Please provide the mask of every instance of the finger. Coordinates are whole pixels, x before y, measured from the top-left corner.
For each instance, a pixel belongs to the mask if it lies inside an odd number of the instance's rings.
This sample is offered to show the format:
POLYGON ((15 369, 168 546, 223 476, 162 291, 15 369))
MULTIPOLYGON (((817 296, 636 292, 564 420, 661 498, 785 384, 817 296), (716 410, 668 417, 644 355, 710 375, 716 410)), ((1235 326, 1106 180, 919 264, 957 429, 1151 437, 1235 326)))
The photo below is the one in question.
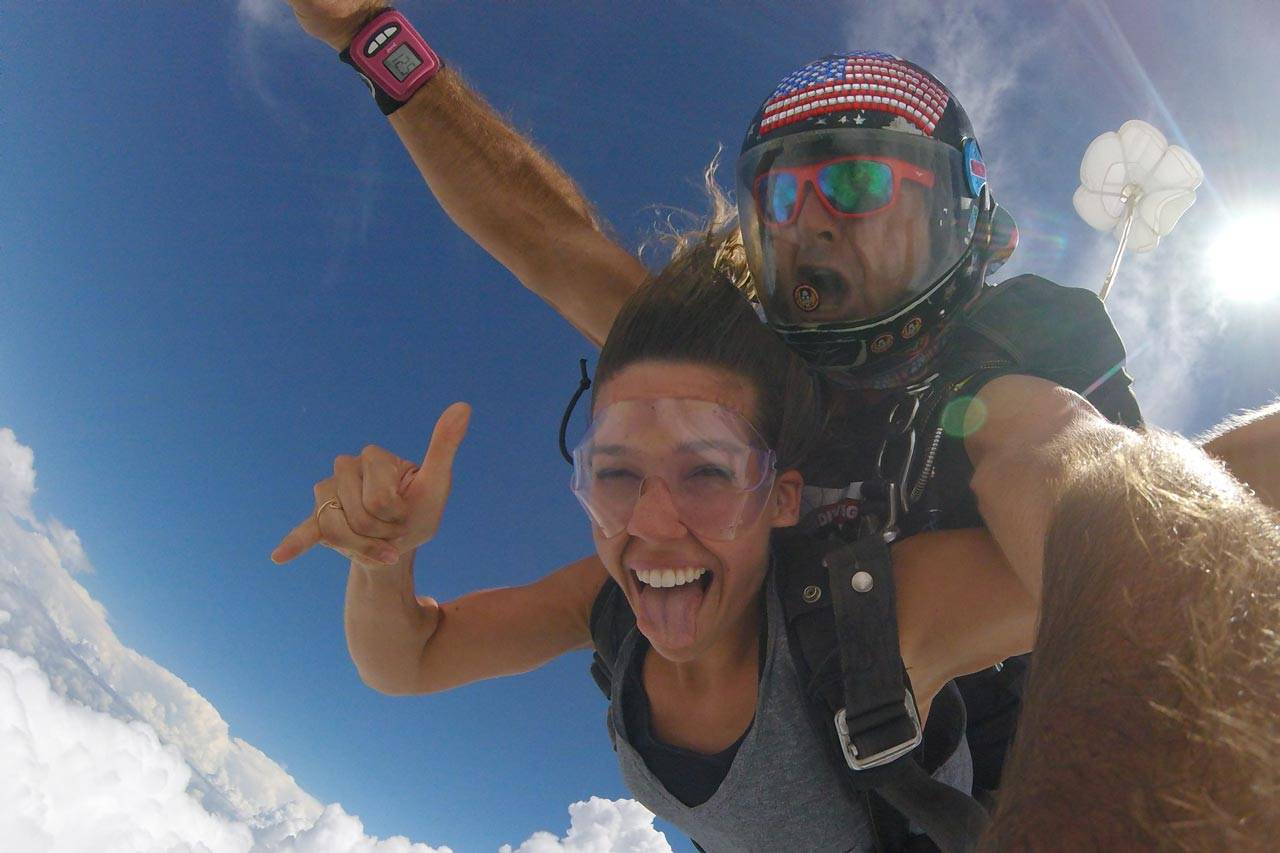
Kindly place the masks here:
POLYGON ((353 531, 348 522, 344 507, 331 507, 321 511, 314 519, 319 529, 318 541, 330 548, 356 561, 387 565, 395 564, 399 557, 399 551, 385 540, 363 536, 353 531))
POLYGON ((471 410, 468 404, 459 401, 448 407, 438 419, 420 469, 414 477, 408 491, 411 503, 422 502, 436 508, 437 516, 442 512, 451 488, 451 469, 459 447, 467 431, 471 410))
POLYGON ((408 506, 399 492, 400 481, 407 470, 413 469, 413 464, 380 447, 368 445, 359 456, 362 478, 362 504, 365 511, 375 518, 389 524, 402 525, 408 517, 408 506))
POLYGON ((319 529, 313 516, 298 525, 286 535, 271 553, 271 559, 277 564, 282 564, 292 560, 304 553, 319 542, 319 529))
POLYGON ((364 490, 361 464, 357 458, 349 456, 340 456, 335 459, 333 479, 341 506, 341 511, 350 529, 362 537, 390 540, 403 533, 402 529, 376 518, 367 512, 363 504, 363 494, 364 490))

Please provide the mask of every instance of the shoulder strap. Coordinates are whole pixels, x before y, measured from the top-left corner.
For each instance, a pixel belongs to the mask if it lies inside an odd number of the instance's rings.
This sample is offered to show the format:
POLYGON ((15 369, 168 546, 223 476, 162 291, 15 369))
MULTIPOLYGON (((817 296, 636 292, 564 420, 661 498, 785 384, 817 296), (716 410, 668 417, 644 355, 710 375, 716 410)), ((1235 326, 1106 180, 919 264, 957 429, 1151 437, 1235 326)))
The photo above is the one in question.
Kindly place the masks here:
MULTIPOLYGON (((1132 380, 1125 371, 1126 349, 1100 299, 1090 290, 1059 285, 1037 276, 1024 274, 985 289, 976 301, 965 310, 959 324, 966 332, 1009 359, 1016 371, 1045 378, 1087 397, 1109 420, 1131 427, 1142 426, 1141 413, 1131 388, 1132 380)), ((970 372, 976 372, 983 357, 966 359, 964 348, 950 356, 957 361, 971 361, 970 372)))
MULTIPOLYGON (((872 794, 871 811, 881 849, 895 849, 905 842, 907 821, 916 822, 944 852, 972 849, 987 821, 986 813, 974 799, 935 779, 916 761, 923 736, 899 648, 890 552, 881 534, 869 534, 851 544, 840 541, 823 543, 793 534, 779 539, 781 591, 792 654, 807 694, 811 721, 822 740, 826 741, 848 789, 858 798, 872 794), (880 798, 906 819, 886 821, 875 800, 880 798)), ((964 726, 962 705, 958 725, 949 725, 947 734, 957 739, 964 726)))
POLYGON ((592 677, 607 699, 612 697, 612 669, 623 641, 635 624, 634 616, 619 585, 611 577, 605 583, 594 600, 589 619, 589 627, 593 642, 594 652, 590 670, 592 677))

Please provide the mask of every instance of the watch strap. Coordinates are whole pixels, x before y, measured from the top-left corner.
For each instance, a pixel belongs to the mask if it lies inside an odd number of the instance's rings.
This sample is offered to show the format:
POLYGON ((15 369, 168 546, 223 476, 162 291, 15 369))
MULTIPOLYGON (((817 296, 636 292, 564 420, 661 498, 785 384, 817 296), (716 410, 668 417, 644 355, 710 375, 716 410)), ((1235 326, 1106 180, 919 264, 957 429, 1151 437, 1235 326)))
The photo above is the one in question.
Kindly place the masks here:
MULTIPOLYGON (((401 107, 443 67, 443 63, 412 25, 395 8, 387 6, 373 11, 354 36, 350 45, 339 53, 339 60, 355 69, 365 83, 381 112, 389 116, 401 107), (420 73, 419 77, 407 91, 400 92, 398 97, 380 86, 375 77, 366 71, 352 54, 352 46, 367 44, 378 31, 389 24, 411 35, 420 51, 424 48, 427 55, 419 58, 429 66, 425 74, 420 73)), ((385 36, 378 35, 377 39, 381 42, 385 36)), ((370 63, 377 60, 365 59, 370 63)))

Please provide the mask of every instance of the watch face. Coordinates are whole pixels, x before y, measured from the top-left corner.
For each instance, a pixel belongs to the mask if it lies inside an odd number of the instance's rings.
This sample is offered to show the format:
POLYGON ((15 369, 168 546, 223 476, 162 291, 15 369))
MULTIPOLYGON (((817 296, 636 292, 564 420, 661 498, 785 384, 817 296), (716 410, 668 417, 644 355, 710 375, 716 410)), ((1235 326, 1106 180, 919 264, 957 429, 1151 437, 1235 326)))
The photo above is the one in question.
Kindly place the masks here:
POLYGON ((383 64, 399 81, 403 82, 407 76, 422 64, 422 59, 406 44, 402 44, 383 60, 383 64))

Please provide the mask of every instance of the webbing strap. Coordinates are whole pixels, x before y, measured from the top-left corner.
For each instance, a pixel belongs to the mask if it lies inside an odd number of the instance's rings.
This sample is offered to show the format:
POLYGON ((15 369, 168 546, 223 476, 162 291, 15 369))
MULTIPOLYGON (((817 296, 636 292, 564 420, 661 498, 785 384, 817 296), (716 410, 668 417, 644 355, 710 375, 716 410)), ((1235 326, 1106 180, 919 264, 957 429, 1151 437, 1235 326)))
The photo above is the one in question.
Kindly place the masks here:
POLYGON ((832 598, 841 664, 844 698, 843 708, 832 725, 837 725, 849 768, 861 770, 887 763, 912 750, 920 742, 921 732, 914 700, 908 688, 899 647, 891 559, 887 546, 882 537, 872 534, 828 554, 824 560, 832 598))
POLYGON ((934 778, 908 754, 922 741, 916 706, 901 659, 890 553, 882 535, 868 534, 851 544, 828 553, 824 560, 832 599, 842 667, 844 700, 843 717, 848 730, 839 737, 855 787, 869 789, 923 830, 944 853, 963 853, 974 848, 989 819, 985 811, 973 798, 934 778), (871 768, 880 768, 880 772, 866 773, 871 768))
POLYGON ((986 811, 975 799, 932 777, 915 761, 908 759, 901 762, 902 770, 891 784, 879 786, 876 793, 924 832, 943 853, 969 853, 977 848, 977 843, 990 821, 986 811))

